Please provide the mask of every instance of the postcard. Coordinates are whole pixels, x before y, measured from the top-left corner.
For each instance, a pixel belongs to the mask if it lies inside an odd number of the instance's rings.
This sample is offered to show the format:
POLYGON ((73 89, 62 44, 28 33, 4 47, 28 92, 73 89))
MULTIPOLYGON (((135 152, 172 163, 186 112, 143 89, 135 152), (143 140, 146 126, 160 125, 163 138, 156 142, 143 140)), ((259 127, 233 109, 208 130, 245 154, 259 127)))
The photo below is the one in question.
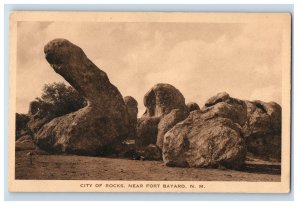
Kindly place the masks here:
POLYGON ((10 14, 9 93, 9 167, 9 192, 172 192, 247 193, 286 193, 290 192, 291 58, 291 15, 287 13, 212 13, 190 12, 64 12, 18 11, 10 14))

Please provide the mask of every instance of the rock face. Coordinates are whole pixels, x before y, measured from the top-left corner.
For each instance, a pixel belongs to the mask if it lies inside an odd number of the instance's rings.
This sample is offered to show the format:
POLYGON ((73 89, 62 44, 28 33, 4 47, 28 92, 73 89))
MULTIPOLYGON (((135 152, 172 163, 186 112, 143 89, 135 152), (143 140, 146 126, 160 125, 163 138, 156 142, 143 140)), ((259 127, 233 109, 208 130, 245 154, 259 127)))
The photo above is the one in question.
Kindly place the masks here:
POLYGON ((200 108, 198 104, 194 102, 191 102, 186 105, 189 112, 195 111, 196 110, 200 110, 200 108))
POLYGON ((224 92, 220 93, 216 94, 218 95, 212 97, 206 101, 205 106, 201 109, 207 113, 211 114, 210 118, 211 117, 222 117, 230 119, 235 123, 240 124, 238 125, 242 126, 246 123, 247 119, 247 106, 245 102, 241 100, 234 98, 230 97, 228 93, 224 92))
POLYGON ((273 159, 280 160, 281 148, 281 107, 277 104, 273 102, 267 103, 260 101, 244 101, 230 97, 227 93, 224 92, 212 97, 206 102, 204 107, 200 110, 191 112, 189 116, 183 121, 177 124, 164 135, 163 146, 163 159, 167 166, 200 167, 215 167, 222 166, 234 169, 240 169, 243 165, 247 151, 262 158, 273 159))
POLYGON ((137 128, 137 132, 136 145, 138 150, 142 150, 147 146, 150 144, 155 144, 157 139, 158 129, 158 124, 160 120, 160 118, 156 117, 143 117, 138 119, 137 128))
POLYGON ((168 131, 173 127, 179 122, 183 121, 188 115, 187 112, 183 111, 179 109, 173 109, 170 113, 164 116, 160 121, 158 125, 158 132, 157 136, 156 145, 161 149, 162 149, 164 140, 164 136, 167 131, 168 131))
POLYGON ((244 141, 240 134, 240 127, 231 120, 223 117, 215 117, 211 118, 211 110, 205 111, 193 111, 186 120, 177 124, 165 134, 163 148, 163 160, 167 166, 192 167, 210 167, 214 168, 223 167, 234 169, 239 169, 243 166, 246 155, 246 146, 244 141))
POLYGON ((137 122, 138 108, 138 104, 136 100, 132 97, 130 96, 126 96, 125 98, 124 96, 124 101, 127 108, 129 123, 129 131, 128 138, 131 139, 135 139, 136 137, 136 130, 137 122))
POLYGON ((139 149, 145 149, 148 145, 152 144, 156 144, 160 148, 162 148, 163 138, 164 134, 176 124, 186 118, 188 113, 184 98, 180 91, 173 86, 169 84, 158 84, 153 87, 147 92, 144 98, 144 104, 146 107, 146 111, 142 117, 138 120, 137 129, 137 139, 136 141, 139 149))
POLYGON ((67 80, 88 102, 87 106, 75 112, 59 117, 55 118, 41 128, 35 136, 35 140, 39 147, 50 152, 61 153, 61 152, 88 155, 108 154, 116 149, 128 135, 128 115, 126 106, 120 93, 116 87, 111 84, 105 72, 101 70, 89 60, 81 48, 64 39, 55 39, 47 44, 44 49, 47 60, 55 71, 67 80))
POLYGON ((157 84, 149 90, 146 94, 144 98, 144 104, 146 108, 146 111, 143 116, 148 117, 160 117, 169 113, 174 109, 186 110, 185 99, 181 92, 173 86, 169 84, 157 84))
POLYGON ((39 103, 36 101, 32 101, 29 106, 29 108, 28 115, 30 119, 27 124, 29 130, 31 134, 36 134, 43 126, 44 125, 52 120, 55 117, 48 111, 49 109, 45 106, 47 105, 39 103))
POLYGON ((274 102, 267 103, 260 101, 255 101, 251 102, 246 100, 248 114, 246 123, 243 127, 243 134, 247 144, 248 151, 257 156, 266 159, 273 158, 271 159, 280 160, 281 158, 281 106, 274 102))
POLYGON ((256 156, 267 160, 270 159, 280 160, 281 156, 281 107, 277 103, 273 102, 268 103, 260 101, 243 101, 238 99, 232 98, 226 93, 220 93, 215 96, 209 99, 205 104, 204 110, 210 109, 213 110, 211 118, 217 116, 224 117, 230 119, 235 123, 239 124, 242 128, 242 134, 246 142, 247 146, 247 150, 256 156))
POLYGON ((246 145, 241 133, 241 125, 245 125, 247 118, 247 107, 245 102, 231 97, 226 93, 224 92, 210 98, 202 109, 191 112, 185 120, 177 124, 164 135, 163 150, 163 159, 167 166, 197 167, 214 167, 223 166, 228 168, 237 169, 241 168, 243 166, 246 155, 246 145))

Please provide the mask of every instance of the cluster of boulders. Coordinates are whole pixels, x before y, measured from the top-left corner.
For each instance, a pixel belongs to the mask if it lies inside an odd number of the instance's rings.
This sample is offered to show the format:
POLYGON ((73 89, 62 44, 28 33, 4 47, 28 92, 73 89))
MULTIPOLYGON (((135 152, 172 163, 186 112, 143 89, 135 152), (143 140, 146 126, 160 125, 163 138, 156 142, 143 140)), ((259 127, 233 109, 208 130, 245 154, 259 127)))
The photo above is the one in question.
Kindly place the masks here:
POLYGON ((155 84, 144 96, 145 113, 138 119, 138 102, 131 96, 122 97, 118 89, 111 84, 105 72, 101 70, 89 60, 81 48, 64 39, 56 39, 47 44, 44 50, 47 60, 55 71, 67 80, 88 102, 87 106, 75 112, 51 119, 51 114, 45 113, 44 109, 36 108, 34 103, 30 104, 30 112, 21 127, 17 128, 19 134, 26 123, 28 131, 16 143, 20 150, 36 146, 48 152, 57 154, 62 153, 85 155, 106 155, 131 156, 152 160, 163 160, 167 166, 188 167, 203 167, 239 169, 243 166, 248 151, 259 158, 281 160, 281 106, 273 102, 268 103, 260 101, 246 101, 233 98, 227 92, 220 93, 210 98, 201 109, 196 102, 186 103, 183 94, 171 84, 155 84), (23 143, 23 148, 19 147, 23 143))

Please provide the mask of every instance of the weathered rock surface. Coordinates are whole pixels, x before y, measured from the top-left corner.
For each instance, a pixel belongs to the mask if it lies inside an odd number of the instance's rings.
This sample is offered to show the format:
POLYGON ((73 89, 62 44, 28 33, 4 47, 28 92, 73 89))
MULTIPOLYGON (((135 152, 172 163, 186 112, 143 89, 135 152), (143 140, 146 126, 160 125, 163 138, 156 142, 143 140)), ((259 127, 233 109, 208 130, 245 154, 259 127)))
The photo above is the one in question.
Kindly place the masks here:
POLYGON ((191 102, 186 105, 189 112, 195 111, 196 110, 200 110, 200 108, 198 104, 194 102, 191 102))
POLYGON ((16 151, 29 150, 35 150, 36 148, 36 146, 33 140, 33 137, 29 135, 24 135, 17 140, 15 145, 16 151))
POLYGON ((164 136, 167 131, 168 131, 179 122, 183 121, 188 115, 188 113, 182 110, 178 109, 173 109, 170 113, 161 118, 161 119, 158 125, 158 132, 157 137, 156 144, 161 150, 163 146, 164 136))
POLYGON ((248 114, 247 115, 247 123, 243 127, 243 134, 247 144, 248 151, 257 156, 266 159, 270 158, 280 160, 281 156, 281 106, 274 102, 267 103, 260 101, 246 101, 248 114))
POLYGON ((214 167, 223 166, 229 168, 238 169, 242 167, 244 162, 247 151, 262 158, 273 159, 280 159, 281 149, 281 107, 277 104, 273 102, 267 103, 260 101, 244 101, 230 97, 227 93, 223 92, 216 95, 209 99, 201 110, 191 112, 188 118, 176 125, 164 135, 163 152, 163 160, 169 166, 208 167, 214 167))
POLYGON ((54 117, 49 111, 49 107, 44 103, 38 103, 40 102, 33 100, 35 101, 30 102, 29 108, 28 115, 30 119, 27 124, 27 126, 29 130, 30 133, 34 135, 35 134, 47 123, 51 121, 54 117))
POLYGON ((146 111, 143 116, 146 117, 160 117, 169 113, 174 109, 186 110, 185 99, 181 92, 173 86, 169 84, 165 84, 159 83, 161 84, 157 84, 153 87, 147 92, 144 98, 144 104, 146 108, 146 111))
POLYGON ((241 133, 241 126, 245 124, 247 120, 247 107, 244 101, 230 97, 228 93, 224 92, 216 95, 207 100, 204 107, 200 110, 192 111, 187 119, 177 124, 164 135, 163 152, 163 160, 168 166, 197 167, 217 167, 222 166, 234 169, 239 169, 243 166, 246 155, 246 145, 241 133))
POLYGON ((125 98, 124 96, 124 101, 127 108, 129 124, 129 130, 128 139, 135 139, 136 137, 136 130, 137 122, 138 108, 138 104, 136 100, 132 97, 130 96, 126 96, 125 98))
POLYGON ((128 115, 126 106, 120 93, 116 87, 111 84, 105 72, 96 67, 87 57, 81 48, 64 39, 55 39, 47 44, 44 49, 47 60, 55 71, 67 80, 88 102, 87 106, 75 112, 65 115, 61 117, 55 118, 41 128, 35 136, 35 140, 38 146, 50 152, 58 153, 63 152, 88 155, 106 154, 115 150, 128 135, 128 115))
POLYGON ((144 100, 144 104, 146 107, 146 111, 143 116, 139 119, 137 127, 137 144, 140 149, 145 149, 148 145, 152 144, 156 144, 160 148, 162 148, 164 134, 176 124, 186 118, 188 114, 187 108, 185 104, 185 100, 183 96, 180 91, 173 86, 169 84, 155 84, 145 95, 144 100))
POLYGON ((210 118, 217 117, 221 117, 231 119, 234 123, 238 123, 241 127, 242 126, 246 123, 247 117, 247 106, 245 102, 241 100, 234 98, 230 97, 228 93, 224 92, 220 93, 216 94, 218 95, 212 97, 206 101, 205 106, 201 109, 206 113, 211 115, 210 118))
POLYGON ((204 111, 194 111, 183 121, 177 124, 165 134, 163 148, 163 160, 167 166, 192 167, 211 167, 216 168, 221 166, 226 168, 239 169, 243 166, 246 155, 246 146, 244 141, 240 134, 241 131, 239 126, 231 120, 223 117, 216 116, 211 119, 211 110, 204 111))
POLYGON ((160 118, 156 117, 143 117, 138 119, 137 128, 137 132, 136 145, 138 150, 142 150, 147 146, 150 144, 155 144, 157 139, 158 129, 158 124, 160 120, 160 118))

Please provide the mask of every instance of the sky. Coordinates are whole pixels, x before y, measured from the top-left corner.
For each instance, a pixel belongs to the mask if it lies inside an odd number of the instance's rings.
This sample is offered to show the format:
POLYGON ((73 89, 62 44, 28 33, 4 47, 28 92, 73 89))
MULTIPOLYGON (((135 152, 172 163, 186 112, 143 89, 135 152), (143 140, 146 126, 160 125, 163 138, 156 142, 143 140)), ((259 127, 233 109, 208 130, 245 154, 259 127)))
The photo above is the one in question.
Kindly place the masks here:
POLYGON ((171 84, 181 91, 185 98, 186 102, 196 102, 202 107, 208 98, 220 92, 227 91, 232 97, 249 100, 275 101, 281 105, 281 80, 283 42, 282 37, 282 28, 272 24, 248 23, 148 23, 141 22, 133 23, 116 22, 112 23, 98 22, 39 22, 28 21, 18 22, 17 33, 17 103, 16 108, 18 113, 27 113, 31 101, 41 95, 41 91, 45 83, 62 82, 67 82, 52 69, 45 59, 43 51, 44 45, 56 38, 64 38, 81 47, 88 57, 92 61, 101 69, 107 73, 110 80, 119 90, 123 96, 132 96, 138 101, 139 117, 144 111, 143 98, 147 91, 157 83, 167 83, 171 84))

